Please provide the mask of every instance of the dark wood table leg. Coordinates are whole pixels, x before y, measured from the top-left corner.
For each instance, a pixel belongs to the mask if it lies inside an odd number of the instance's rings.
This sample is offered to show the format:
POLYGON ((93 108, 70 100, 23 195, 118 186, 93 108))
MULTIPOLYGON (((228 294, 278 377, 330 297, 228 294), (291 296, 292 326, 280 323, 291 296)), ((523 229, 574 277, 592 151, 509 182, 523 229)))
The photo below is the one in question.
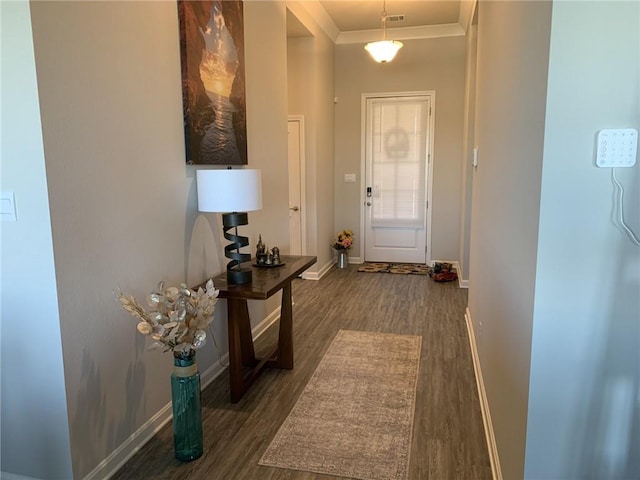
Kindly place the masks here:
POLYGON ((255 365, 256 361, 253 344, 247 302, 245 299, 227 299, 228 315, 229 355, 229 368, 231 403, 237 403, 248 387, 244 379, 243 365, 255 365))
MULTIPOLYGON (((245 300, 239 300, 237 307, 239 311, 237 317, 239 325, 239 329, 242 355, 242 363, 246 366, 254 366, 257 362, 255 355, 254 346, 251 328, 250 317, 248 309, 248 302, 245 300)), ((236 307, 234 304, 234 311, 236 307)))
POLYGON ((292 370, 294 365, 292 297, 292 280, 318 260, 315 256, 284 256, 282 267, 271 271, 260 268, 252 268, 253 283, 246 285, 229 285, 226 271, 220 274, 213 279, 220 291, 219 298, 227 300, 228 318, 229 368, 230 394, 232 403, 237 403, 253 383, 267 367, 273 367, 292 370), (248 305, 248 300, 267 300, 279 291, 282 295, 278 337, 278 343, 258 359, 255 355, 248 305))
POLYGON ((292 291, 291 282, 289 282, 282 288, 282 294, 279 333, 277 360, 277 366, 284 369, 293 369, 294 360, 293 355, 293 326, 292 303, 292 291))

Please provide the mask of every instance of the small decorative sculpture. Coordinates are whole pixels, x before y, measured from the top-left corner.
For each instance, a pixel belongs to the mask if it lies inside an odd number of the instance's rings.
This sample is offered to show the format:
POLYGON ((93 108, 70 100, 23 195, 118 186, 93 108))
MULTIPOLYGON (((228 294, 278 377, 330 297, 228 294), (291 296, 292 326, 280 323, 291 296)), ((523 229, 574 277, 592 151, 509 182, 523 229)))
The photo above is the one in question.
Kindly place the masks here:
POLYGON ((261 234, 259 234, 259 239, 256 245, 256 256, 261 255, 259 254, 264 254, 266 250, 266 248, 262 240, 261 234))
POLYGON ((269 250, 262 240, 261 234, 259 234, 259 239, 256 245, 256 266, 275 266, 284 265, 281 261, 279 248, 276 246, 269 250))
POLYGON ((258 265, 262 265, 266 264, 266 260, 268 256, 266 252, 266 247, 262 240, 261 234, 259 234, 259 239, 256 245, 256 262, 258 265))

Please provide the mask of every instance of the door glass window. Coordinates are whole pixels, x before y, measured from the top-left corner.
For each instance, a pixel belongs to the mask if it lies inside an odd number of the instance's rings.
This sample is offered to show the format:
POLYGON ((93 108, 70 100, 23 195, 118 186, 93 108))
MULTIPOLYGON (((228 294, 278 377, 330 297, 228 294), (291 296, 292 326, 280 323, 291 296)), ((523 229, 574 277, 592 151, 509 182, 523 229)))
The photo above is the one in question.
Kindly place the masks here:
POLYGON ((371 99, 371 146, 372 188, 373 201, 371 219, 371 226, 420 227, 424 225, 425 207, 425 174, 427 146, 428 99, 419 97, 415 98, 371 99))

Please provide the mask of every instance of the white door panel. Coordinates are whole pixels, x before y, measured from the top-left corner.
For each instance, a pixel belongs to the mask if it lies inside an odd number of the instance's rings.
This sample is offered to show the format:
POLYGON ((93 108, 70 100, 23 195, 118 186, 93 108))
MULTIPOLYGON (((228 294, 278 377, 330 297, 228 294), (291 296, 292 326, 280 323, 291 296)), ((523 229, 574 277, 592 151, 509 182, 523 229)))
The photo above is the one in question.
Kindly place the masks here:
POLYGON ((289 219, 290 243, 289 254, 294 255, 302 255, 303 251, 303 210, 302 194, 303 190, 302 173, 302 161, 303 155, 302 148, 301 119, 290 119, 288 122, 288 167, 289 189, 289 219))
POLYGON ((430 146, 431 97, 427 95, 413 95, 366 99, 365 157, 365 179, 367 191, 365 206, 365 261, 426 263, 427 238, 427 196, 428 174, 427 162, 430 146))
POLYGON ((407 248, 414 249, 421 244, 420 236, 424 233, 420 230, 379 227, 373 227, 372 230, 373 236, 372 240, 374 248, 407 248))

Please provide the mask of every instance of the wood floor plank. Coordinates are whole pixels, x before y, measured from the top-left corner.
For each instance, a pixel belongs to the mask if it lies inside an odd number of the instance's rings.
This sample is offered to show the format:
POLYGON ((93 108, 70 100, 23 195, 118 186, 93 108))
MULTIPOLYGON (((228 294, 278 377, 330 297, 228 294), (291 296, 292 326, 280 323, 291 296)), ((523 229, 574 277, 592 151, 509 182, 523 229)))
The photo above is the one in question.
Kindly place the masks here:
MULTIPOLYGON (((418 335, 423 337, 409 475, 411 480, 490 480, 491 472, 464 318, 467 293, 453 284, 439 284, 424 276, 357 272, 357 266, 353 265, 346 269, 333 269, 319 281, 295 280, 293 284, 294 314, 294 370, 267 369, 237 405, 229 402, 228 373, 223 373, 204 390, 202 397, 203 413, 204 455, 196 461, 183 464, 173 459, 172 427, 170 423, 164 428, 114 475, 115 480, 161 479, 290 480, 329 480, 337 477, 262 466, 257 463, 292 408, 339 329, 418 335)), ((277 323, 256 342, 257 352, 268 349, 277 339, 277 323)))

